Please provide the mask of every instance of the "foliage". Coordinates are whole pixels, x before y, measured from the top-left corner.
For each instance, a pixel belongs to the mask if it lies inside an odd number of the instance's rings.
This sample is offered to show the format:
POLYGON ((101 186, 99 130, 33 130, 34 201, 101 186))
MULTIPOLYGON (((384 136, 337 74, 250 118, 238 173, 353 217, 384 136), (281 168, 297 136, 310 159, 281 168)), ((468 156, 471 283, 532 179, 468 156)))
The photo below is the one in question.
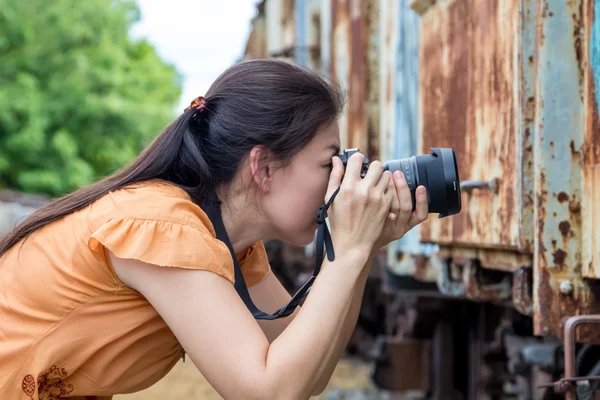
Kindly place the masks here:
POLYGON ((130 27, 139 19, 139 10, 133 0, 30 0, 24 1, 0 0, 0 185, 24 191, 60 195, 87 184, 116 170, 128 162, 159 133, 173 116, 173 111, 181 90, 180 78, 176 70, 159 58, 153 46, 144 40, 134 41, 129 34, 130 27))

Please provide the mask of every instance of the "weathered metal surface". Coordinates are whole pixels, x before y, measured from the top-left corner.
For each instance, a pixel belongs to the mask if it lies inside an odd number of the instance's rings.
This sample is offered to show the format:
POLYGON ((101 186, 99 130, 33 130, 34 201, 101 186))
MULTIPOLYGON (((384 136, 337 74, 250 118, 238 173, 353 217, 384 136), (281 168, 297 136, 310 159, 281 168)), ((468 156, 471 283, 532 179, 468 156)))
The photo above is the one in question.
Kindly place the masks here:
POLYGON ((520 267, 513 273, 512 296, 512 301, 516 310, 525 315, 530 316, 533 314, 533 301, 532 297, 533 287, 533 282, 532 269, 529 267, 520 267))
MULTIPOLYGON (((585 99, 586 119, 584 141, 581 150, 583 154, 583 171, 584 191, 583 201, 581 205, 583 237, 584 241, 582 259, 583 275, 592 278, 600 278, 600 130, 599 107, 598 96, 600 92, 600 1, 588 0, 585 8, 586 12, 584 28, 587 48, 587 62, 585 66, 585 99)), ((575 203, 570 206, 577 208, 575 203)))
MULTIPOLYGON (((340 122, 341 147, 358 147, 372 159, 379 159, 379 88, 378 78, 379 60, 379 52, 377 44, 379 32, 379 0, 331 0, 330 26, 331 38, 329 58, 326 63, 329 67, 329 75, 332 81, 341 85, 347 94, 348 102, 340 122)), ((323 21, 324 25, 329 21, 323 21)))
MULTIPOLYGON (((590 85, 587 81, 590 38, 586 35, 587 27, 593 20, 593 6, 585 7, 586 1, 539 0, 537 6, 537 77, 534 145, 535 165, 535 215, 536 227, 534 259, 534 333, 561 336, 564 318, 575 315, 600 312, 597 293, 583 277, 583 266, 585 261, 591 262, 591 250, 586 247, 586 240, 599 228, 583 224, 585 219, 593 219, 594 207, 585 189, 585 168, 586 158, 592 166, 594 162, 594 147, 585 147, 586 143, 593 143, 598 132, 586 133, 595 109, 590 110, 590 85)), ((598 330, 591 329, 580 329, 578 339, 582 341, 598 341, 598 330)))
POLYGON ((257 4, 257 15, 251 20, 251 30, 246 45, 244 53, 244 59, 250 59, 263 58, 268 56, 267 48, 266 25, 266 20, 264 0, 261 3, 257 4))
POLYGON ((518 268, 532 265, 532 255, 504 251, 497 249, 475 248, 451 247, 443 246, 437 253, 439 257, 458 259, 467 259, 478 260, 479 265, 485 268, 501 271, 511 272, 517 270, 518 268))
POLYGON ((578 398, 577 393, 585 393, 585 390, 580 391, 578 387, 578 382, 587 383, 600 380, 600 376, 577 376, 576 365, 576 331, 578 327, 600 324, 600 315, 586 315, 582 316, 574 316, 566 320, 564 326, 564 377, 555 382, 542 385, 539 387, 553 387, 555 392, 560 393, 565 393, 566 400, 575 400, 578 398))
POLYGON ((449 260, 439 261, 438 287, 441 292, 447 295, 455 297, 464 297, 471 300, 478 301, 485 301, 503 303, 510 299, 512 295, 512 278, 510 274, 506 273, 497 273, 492 276, 492 272, 484 269, 477 265, 475 261, 470 259, 455 259, 449 260))
POLYGON ((527 142, 525 127, 521 122, 523 73, 519 67, 522 11, 518 1, 501 2, 494 0, 440 0, 423 12, 421 19, 420 44, 420 152, 429 152, 430 147, 440 146, 455 148, 462 180, 492 181, 498 179, 498 191, 478 190, 463 194, 461 213, 450 218, 440 219, 431 218, 421 226, 421 240, 441 244, 499 248, 515 250, 527 250, 532 242, 531 232, 522 231, 521 227, 527 210, 523 205, 531 196, 531 188, 522 188, 522 159, 517 151, 527 142))
MULTIPOLYGON (((257 33, 264 24, 264 47, 267 54, 295 58, 298 62, 323 72, 347 91, 348 104, 340 123, 343 147, 359 147, 373 159, 401 158, 428 151, 430 146, 448 146, 456 149, 462 180, 494 182, 493 191, 475 187, 463 193, 463 210, 459 215, 439 220, 434 217, 387 248, 390 271, 426 282, 437 282, 444 294, 486 301, 506 301, 508 294, 519 313, 534 315, 535 333, 561 335, 563 317, 596 311, 596 292, 584 278, 600 278, 600 131, 596 86, 600 78, 600 25, 593 22, 600 19, 593 11, 599 0, 521 0, 515 1, 477 0, 368 0, 311 0, 306 2, 266 1, 254 24, 257 33), (482 287, 466 264, 473 264, 486 275, 495 276, 489 269, 513 274, 510 284, 503 280, 500 287, 482 287)), ((592 331, 583 329, 581 339, 590 339, 592 331)))
POLYGON ((295 61, 300 64, 308 67, 313 70, 317 71, 321 71, 321 50, 319 44, 321 40, 321 0, 305 0, 295 2, 296 30, 295 55, 295 61))
POLYGON ((426 12, 429 8, 435 4, 436 0, 413 0, 410 2, 410 6, 417 14, 421 15, 426 12))
POLYGON ((416 390, 425 391, 429 389, 430 356, 431 340, 410 338, 386 338, 383 351, 383 355, 384 359, 377 363, 374 370, 373 379, 377 386, 389 390, 397 391, 416 390))
MULTIPOLYGON (((380 107, 380 156, 382 160, 405 158, 418 153, 418 118, 419 34, 420 18, 410 7, 411 0, 385 0, 380 2, 380 43, 381 55, 379 68, 380 84, 379 97, 380 107)), ((406 234, 402 239, 388 246, 388 259, 390 270, 399 275, 415 275, 417 279, 435 282, 435 277, 428 272, 421 274, 424 257, 437 250, 437 246, 420 242, 420 227, 418 226, 406 234)), ((432 269, 427 269, 435 274, 432 269)))
POLYGON ((266 40, 267 54, 272 57, 287 59, 293 61, 296 37, 295 0, 265 0, 266 26, 266 40))

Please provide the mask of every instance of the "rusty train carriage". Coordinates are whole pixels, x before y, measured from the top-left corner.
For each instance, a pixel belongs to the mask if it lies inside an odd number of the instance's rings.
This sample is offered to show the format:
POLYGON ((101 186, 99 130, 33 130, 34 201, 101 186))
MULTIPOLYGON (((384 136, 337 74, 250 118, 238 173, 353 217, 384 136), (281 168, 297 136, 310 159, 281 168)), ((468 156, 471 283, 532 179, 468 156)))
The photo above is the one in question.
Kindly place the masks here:
MULTIPOLYGON (((536 340, 551 348, 577 323, 564 324, 569 316, 600 314, 600 216, 600 124, 596 92, 600 79, 600 0, 265 0, 259 4, 244 58, 281 57, 304 64, 342 85, 349 101, 340 123, 343 147, 360 147, 370 158, 393 159, 428 152, 434 145, 455 148, 463 187, 463 210, 458 216, 441 219, 433 217, 388 249, 380 290, 384 294, 410 293, 420 299, 410 309, 420 315, 428 315, 432 302, 464 301, 478 307, 504 307, 494 329, 522 317, 531 319, 531 332, 510 342, 526 352, 536 340)), ((419 340, 413 332, 386 334, 388 355, 419 340)), ((465 334, 484 351, 498 338, 485 341, 477 310, 465 334)), ((576 333, 579 342, 600 344, 600 330, 592 324, 583 324, 576 333)), ((481 383, 481 374, 473 370, 477 356, 470 349, 469 397, 484 398, 473 381, 481 383)), ((424 346, 438 353, 447 340, 433 334, 424 346)), ((443 388, 442 372, 430 380, 418 380, 420 386, 443 388)), ((399 321, 406 315, 387 300, 388 319, 399 321)), ((300 260, 303 255, 288 249, 279 261, 300 260)), ((452 361, 437 354, 434 364, 452 366, 452 361)), ((450 333, 443 322, 434 331, 450 333)), ((365 303, 382 300, 376 296, 365 299, 365 303)), ((580 373, 567 366, 569 376, 580 373)), ((563 389, 575 388, 563 382, 563 389)))

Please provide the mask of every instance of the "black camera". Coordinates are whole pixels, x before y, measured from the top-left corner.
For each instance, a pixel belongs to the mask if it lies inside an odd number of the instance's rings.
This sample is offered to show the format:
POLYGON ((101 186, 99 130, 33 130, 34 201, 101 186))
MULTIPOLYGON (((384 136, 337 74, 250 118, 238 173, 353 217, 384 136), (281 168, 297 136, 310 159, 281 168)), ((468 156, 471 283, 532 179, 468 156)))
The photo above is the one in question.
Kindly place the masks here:
MULTIPOLYGON (((415 193, 418 186, 423 185, 427 190, 429 209, 429 213, 439 213, 438 217, 440 218, 456 214, 461 211, 461 194, 459 176, 455 152, 450 148, 431 148, 433 153, 384 162, 384 169, 393 172, 399 170, 404 174, 411 192, 413 211, 416 206, 415 193)), ((338 155, 346 168, 349 157, 356 153, 360 153, 359 149, 348 149, 338 155)), ((365 176, 368 169, 369 161, 365 155, 361 173, 361 177, 365 176)))

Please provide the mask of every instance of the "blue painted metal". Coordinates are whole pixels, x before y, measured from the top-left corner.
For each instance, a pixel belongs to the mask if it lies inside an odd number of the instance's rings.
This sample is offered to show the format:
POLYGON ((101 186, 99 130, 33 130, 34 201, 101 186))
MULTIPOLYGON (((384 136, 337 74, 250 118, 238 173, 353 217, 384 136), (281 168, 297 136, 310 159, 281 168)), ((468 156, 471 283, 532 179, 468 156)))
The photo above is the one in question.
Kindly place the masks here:
POLYGON ((331 46, 332 34, 331 11, 331 0, 321 0, 321 10, 320 25, 321 29, 320 38, 321 68, 321 72, 324 76, 331 77, 331 46))
MULTIPOLYGON (((398 24, 393 28, 397 30, 396 57, 396 65, 391 67, 394 72, 392 83, 395 119, 393 129, 393 142, 390 147, 393 152, 390 157, 389 150, 385 156, 395 159, 410 157, 419 154, 419 48, 420 16, 410 8, 411 0, 398 0, 398 7, 395 11, 398 15, 398 24)), ((415 227, 402 238, 389 246, 388 257, 388 265, 393 272, 399 275, 411 275, 415 272, 416 266, 413 258, 406 255, 423 255, 428 256, 438 250, 440 246, 420 243, 420 227, 415 227), (398 254, 405 255, 399 260, 398 254)), ((385 151, 384 145, 381 153, 385 151)))
MULTIPOLYGON (((593 19, 589 22, 593 24, 590 31, 589 46, 589 58, 591 70, 593 75, 595 88, 600 88, 600 0, 594 0, 594 12, 593 19)), ((597 102, 598 106, 598 110, 600 113, 600 102, 597 102)))
POLYGON ((307 66, 308 64, 309 57, 307 49, 308 39, 307 34, 308 28, 308 18, 306 6, 306 1, 295 1, 295 21, 296 29, 295 52, 295 62, 302 65, 307 66))
POLYGON ((517 58, 518 62, 519 79, 515 79, 513 92, 518 95, 517 115, 518 121, 516 128, 517 134, 516 159, 517 176, 521 178, 516 190, 521 194, 521 208, 519 226, 520 249, 524 252, 533 253, 534 221, 534 213, 533 200, 535 196, 534 187, 533 133, 535 128, 535 101, 536 79, 535 65, 536 43, 536 0, 521 0, 521 8, 519 30, 519 45, 517 58))
MULTIPOLYGON (((396 79, 396 101, 397 106, 396 117, 396 139, 394 153, 395 159, 410 157, 419 153, 419 42, 420 18, 409 6, 410 0, 400 0, 400 23, 398 27, 400 31, 400 37, 398 49, 398 59, 396 79)), ((399 242, 399 250, 413 254, 428 254, 436 250, 438 246, 420 243, 420 231, 418 226, 406 234, 399 242)))
MULTIPOLYGON (((583 23, 586 16, 581 14, 583 1, 546 0, 544 6, 537 9, 538 26, 537 47, 537 92, 534 143, 535 171, 535 213, 536 227, 534 259, 534 326, 536 334, 553 333, 560 337, 563 317, 588 313, 599 306, 582 275, 583 233, 581 209, 572 205, 583 201, 583 147, 586 130, 585 78, 585 31, 583 23), (572 288, 568 293, 561 293, 560 284, 567 280, 572 288)), ((585 332, 580 332, 582 338, 586 336, 585 332)))

